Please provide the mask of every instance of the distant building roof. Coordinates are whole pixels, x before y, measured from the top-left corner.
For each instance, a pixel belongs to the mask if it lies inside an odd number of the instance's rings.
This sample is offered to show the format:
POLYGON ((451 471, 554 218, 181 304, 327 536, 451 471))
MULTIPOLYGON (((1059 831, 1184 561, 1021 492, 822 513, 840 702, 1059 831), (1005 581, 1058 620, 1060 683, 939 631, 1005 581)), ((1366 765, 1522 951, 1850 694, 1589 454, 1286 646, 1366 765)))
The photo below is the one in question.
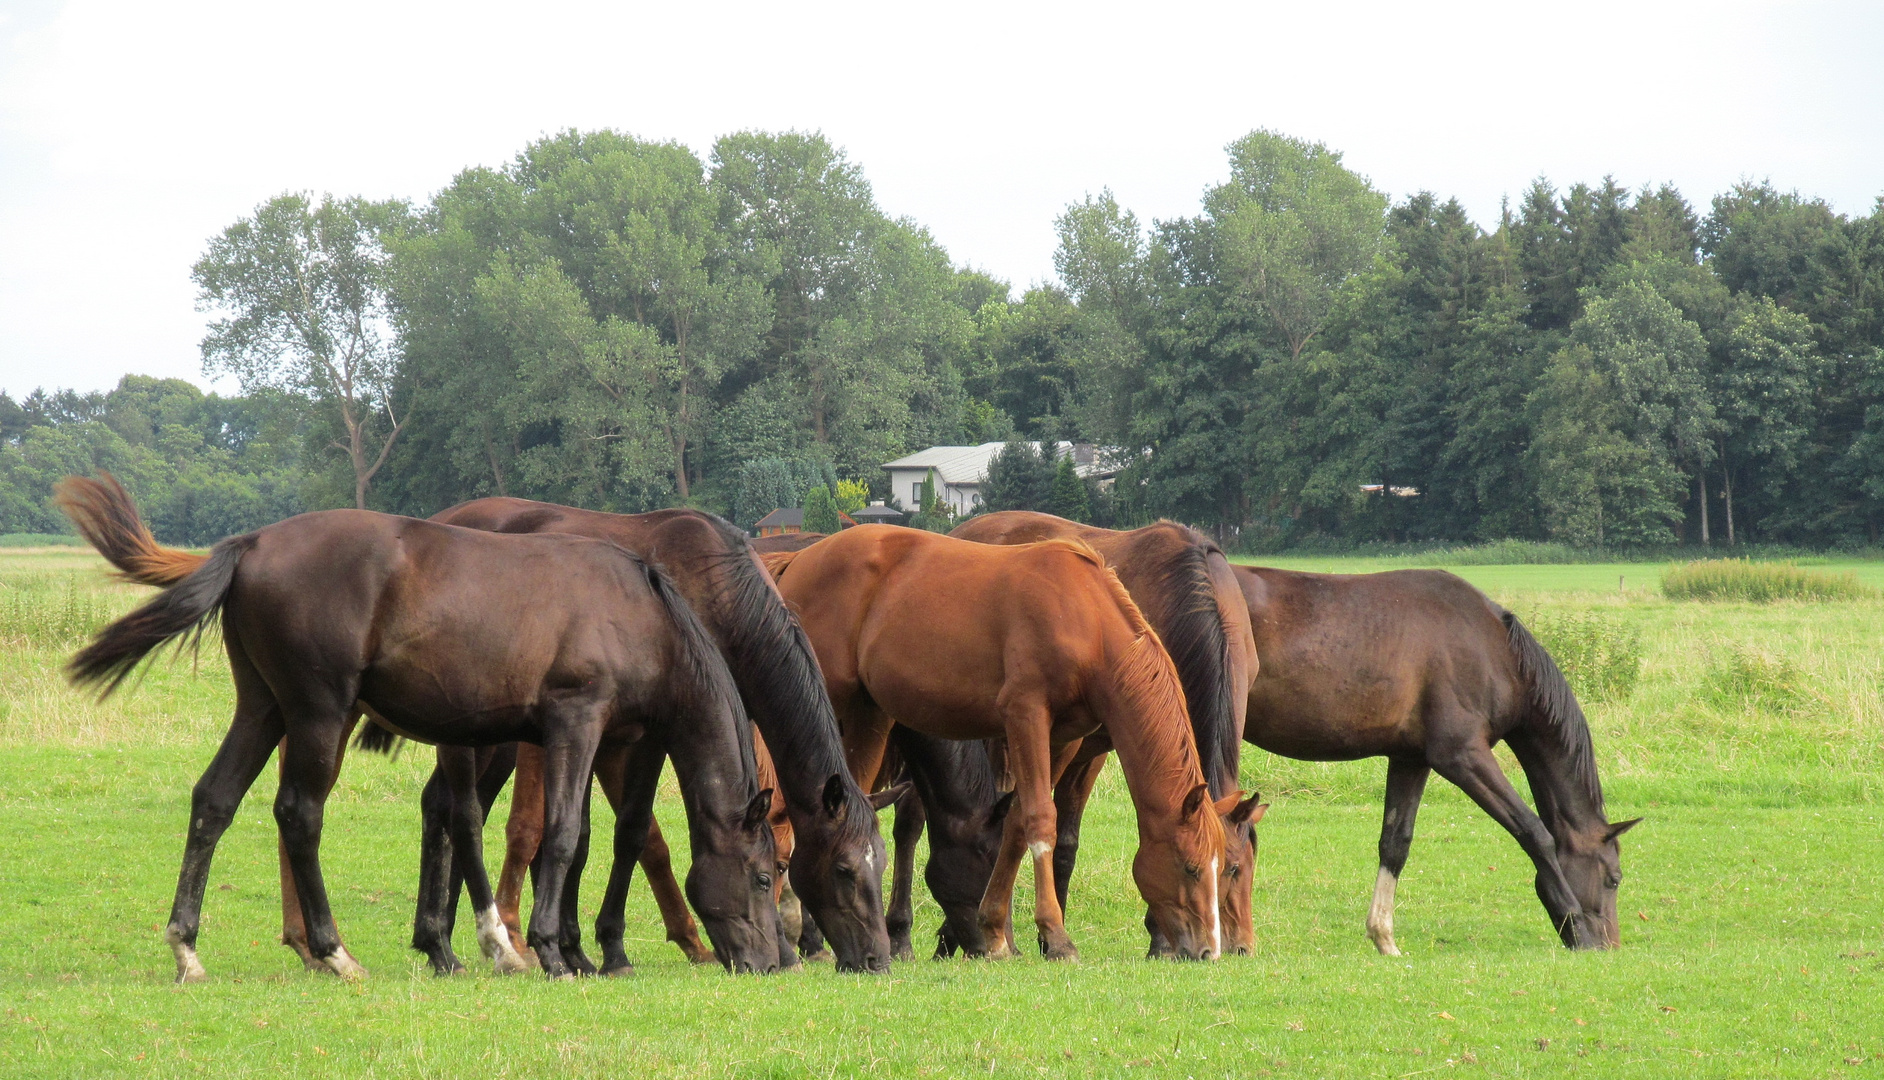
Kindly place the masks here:
POLYGON ((755 527, 763 528, 768 527, 794 527, 803 528, 803 508, 779 508, 769 513, 755 523, 755 527))
POLYGON ((881 523, 900 522, 905 516, 903 512, 890 508, 878 501, 849 515, 858 523, 881 523))
MULTIPOLYGON (((958 486, 977 485, 985 479, 989 466, 1004 446, 1005 442, 989 442, 973 446, 935 446, 883 464, 884 470, 933 469, 944 483, 958 486)), ((1074 458, 1076 471, 1082 477, 1103 478, 1117 473, 1120 467, 1112 462, 1122 455, 1112 448, 1099 449, 1087 444, 1078 444, 1063 441, 1052 444, 1056 456, 1065 456, 1070 452, 1074 458)))

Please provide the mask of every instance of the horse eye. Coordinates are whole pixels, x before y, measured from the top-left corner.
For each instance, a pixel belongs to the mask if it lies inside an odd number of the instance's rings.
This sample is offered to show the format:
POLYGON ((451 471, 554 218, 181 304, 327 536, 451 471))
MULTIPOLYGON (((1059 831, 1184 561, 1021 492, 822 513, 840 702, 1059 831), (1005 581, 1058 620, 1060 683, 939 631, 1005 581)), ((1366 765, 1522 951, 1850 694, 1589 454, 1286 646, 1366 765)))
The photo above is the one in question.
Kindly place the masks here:
POLYGON ((1199 879, 1201 876, 1201 869, 1197 866, 1193 864, 1187 864, 1185 867, 1185 872, 1191 879, 1199 879))
POLYGON ((1234 879, 1240 875, 1240 864, 1232 863, 1227 869, 1227 874, 1230 878, 1234 879))
POLYGON ((771 874, 760 873, 758 876, 758 884, 762 887, 770 888, 773 880, 771 874))

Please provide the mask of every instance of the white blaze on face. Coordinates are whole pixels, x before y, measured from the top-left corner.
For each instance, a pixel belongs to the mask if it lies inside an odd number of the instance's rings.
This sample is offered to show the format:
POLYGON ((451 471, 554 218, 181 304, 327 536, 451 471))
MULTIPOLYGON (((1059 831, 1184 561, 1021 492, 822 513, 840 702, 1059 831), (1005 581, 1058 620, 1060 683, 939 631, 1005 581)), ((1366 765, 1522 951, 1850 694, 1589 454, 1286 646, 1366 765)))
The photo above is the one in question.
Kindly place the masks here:
POLYGON ((1210 861, 1209 871, 1212 956, 1221 956, 1221 915, 1219 903, 1219 884, 1218 875, 1219 859, 1214 857, 1210 861))

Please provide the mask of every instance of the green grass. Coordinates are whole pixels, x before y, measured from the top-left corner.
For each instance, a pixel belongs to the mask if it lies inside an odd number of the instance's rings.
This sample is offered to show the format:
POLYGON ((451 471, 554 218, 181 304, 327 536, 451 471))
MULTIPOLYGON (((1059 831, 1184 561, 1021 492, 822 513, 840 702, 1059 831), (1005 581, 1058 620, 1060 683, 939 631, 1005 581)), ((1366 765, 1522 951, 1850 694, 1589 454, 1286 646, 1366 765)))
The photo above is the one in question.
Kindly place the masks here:
MULTIPOLYGON (((373 975, 360 987, 306 974, 279 944, 271 772, 264 774, 223 843, 214 869, 200 945, 213 982, 179 990, 159 935, 175 880, 191 784, 212 753, 230 707, 226 670, 216 655, 161 665, 136 690, 100 706, 60 685, 61 648, 19 641, 0 648, 0 910, 0 1075, 681 1076, 1494 1076, 1866 1076, 1884 1074, 1884 771, 1884 662, 1874 645, 1884 601, 1825 604, 1676 603, 1604 566, 1461 567, 1461 573, 1537 623, 1587 621, 1640 635, 1639 677, 1631 695, 1589 708, 1613 817, 1647 817, 1624 841, 1623 949, 1574 955, 1553 944, 1518 847, 1451 787, 1435 780, 1423 809, 1396 920, 1405 958, 1377 957, 1360 929, 1374 874, 1382 763, 1305 764, 1249 752, 1244 783, 1270 798, 1256 880, 1258 955, 1199 966, 1148 962, 1130 877, 1132 818, 1116 769, 1106 771, 1088 815, 1069 921, 1083 963, 927 961, 898 965, 890 978, 839 977, 827 967, 763 980, 688 968, 665 942, 644 889, 630 897, 632 979, 552 985, 535 978, 434 980, 407 948, 416 865, 416 795, 430 762, 427 754, 350 759, 328 813, 323 859, 343 934, 373 975)), ((46 575, 50 597, 71 586, 120 611, 143 591, 102 581, 95 558, 0 554, 0 580, 46 575)), ((683 829, 671 785, 659 808, 680 852, 683 829)), ((919 948, 940 920, 927 902, 917 909, 919 948)), ((468 926, 460 923, 459 952, 476 955, 468 926)), ((1350 571, 1382 565, 1329 560, 1350 571)))
POLYGON ((1712 601, 1733 600, 1767 603, 1784 600, 1821 601, 1864 599, 1877 591, 1860 582, 1855 572, 1830 573, 1806 569, 1788 562, 1766 563, 1732 559, 1696 561, 1667 569, 1662 576, 1662 593, 1672 599, 1712 601))

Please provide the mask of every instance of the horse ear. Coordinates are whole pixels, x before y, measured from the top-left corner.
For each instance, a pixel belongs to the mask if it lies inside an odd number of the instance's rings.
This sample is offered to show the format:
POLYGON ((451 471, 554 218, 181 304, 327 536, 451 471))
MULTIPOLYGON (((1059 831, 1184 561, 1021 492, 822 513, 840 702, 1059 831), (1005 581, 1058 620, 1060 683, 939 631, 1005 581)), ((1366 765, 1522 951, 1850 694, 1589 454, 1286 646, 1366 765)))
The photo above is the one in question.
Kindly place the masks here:
POLYGON ((1226 815, 1226 821, 1232 825, 1247 823, 1253 826, 1260 821, 1269 807, 1267 803, 1260 803, 1260 793, 1254 793, 1247 799, 1240 803, 1226 815))
POLYGON ((767 825, 771 809, 773 790, 768 788, 758 792, 745 808, 742 815, 742 827, 749 831, 755 831, 767 825))
POLYGON ((911 786, 910 781, 905 781, 868 796, 874 810, 880 811, 896 802, 911 786))
POLYGON ((1610 824, 1607 828, 1605 836, 1606 842, 1615 840, 1641 822, 1643 818, 1638 818, 1610 824))
POLYGON ((1001 824, 1010 810, 1015 798, 1015 791, 1009 790, 1000 795, 991 806, 988 815, 988 822, 991 827, 1001 824))
POLYGON ((827 781, 822 793, 823 808, 828 816, 834 819, 842 815, 847 805, 843 775, 834 773, 827 781))
POLYGON ((1188 822, 1195 818, 1209 798, 1208 784, 1199 783, 1186 796, 1182 804, 1180 818, 1181 822, 1188 822))
POLYGON ((1213 806, 1220 817, 1229 818, 1244 795, 1240 789, 1214 801, 1213 806))

